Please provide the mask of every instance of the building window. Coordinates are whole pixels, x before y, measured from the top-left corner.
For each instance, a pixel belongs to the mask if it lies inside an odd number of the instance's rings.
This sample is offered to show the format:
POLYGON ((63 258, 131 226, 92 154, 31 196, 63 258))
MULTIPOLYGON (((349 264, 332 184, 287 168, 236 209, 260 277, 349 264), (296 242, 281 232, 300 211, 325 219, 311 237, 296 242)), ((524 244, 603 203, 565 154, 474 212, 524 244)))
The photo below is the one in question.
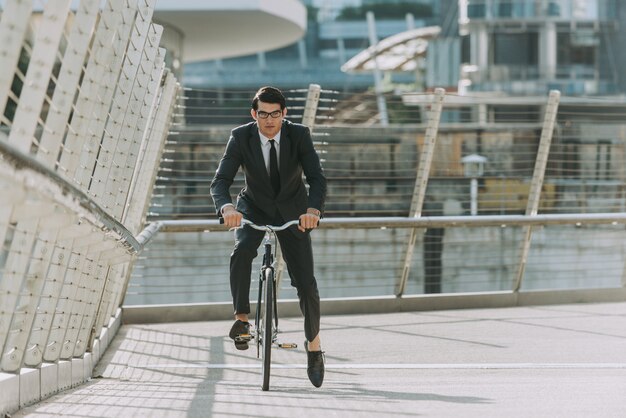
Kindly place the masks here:
POLYGON ((571 33, 559 33, 557 36, 557 63, 562 66, 575 65, 580 65, 595 66, 596 47, 593 43, 593 37, 589 36, 585 37, 579 34, 575 35, 571 33))
POLYGON ((467 35, 465 36, 461 36, 461 62, 463 63, 467 63, 471 62, 471 46, 470 37, 471 36, 467 35))
MULTIPOLYGON (((369 40, 362 38, 349 38, 344 40, 344 49, 352 49, 363 50, 369 46, 369 40)), ((336 51, 339 47, 337 39, 324 39, 319 42, 320 49, 325 50, 331 49, 336 51)))
POLYGON ((533 32, 529 33, 523 33, 517 34, 509 33, 495 33, 493 36, 493 63, 497 65, 526 66, 536 66, 538 63, 538 33, 533 32))
POLYGON ((493 121, 497 123, 510 123, 514 122, 527 123, 537 123, 541 121, 543 116, 538 106, 514 106, 498 105, 489 107, 489 112, 493 117, 493 121))
POLYGON ((329 39, 327 40, 323 40, 319 41, 319 45, 320 49, 337 49, 338 47, 337 40, 333 39, 329 39))
POLYGON ((344 47, 347 49, 364 49, 370 46, 369 41, 370 40, 365 39, 355 38, 346 38, 348 39, 344 39, 344 47))

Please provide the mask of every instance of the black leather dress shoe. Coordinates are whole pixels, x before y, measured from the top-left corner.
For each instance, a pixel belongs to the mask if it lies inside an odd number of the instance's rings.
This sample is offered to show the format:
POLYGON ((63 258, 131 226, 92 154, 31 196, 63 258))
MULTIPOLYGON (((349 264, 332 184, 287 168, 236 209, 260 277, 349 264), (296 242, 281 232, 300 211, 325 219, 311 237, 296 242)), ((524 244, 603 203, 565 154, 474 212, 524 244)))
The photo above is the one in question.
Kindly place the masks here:
POLYGON ((234 340, 235 347, 239 350, 248 350, 248 343, 251 339, 250 330, 250 323, 239 320, 236 320, 230 330, 229 337, 234 340))
POLYGON ((308 351, 308 341, 305 341, 304 344, 305 350, 307 353, 308 361, 307 368, 307 372, 310 382, 316 387, 321 387, 324 379, 324 351, 308 351))

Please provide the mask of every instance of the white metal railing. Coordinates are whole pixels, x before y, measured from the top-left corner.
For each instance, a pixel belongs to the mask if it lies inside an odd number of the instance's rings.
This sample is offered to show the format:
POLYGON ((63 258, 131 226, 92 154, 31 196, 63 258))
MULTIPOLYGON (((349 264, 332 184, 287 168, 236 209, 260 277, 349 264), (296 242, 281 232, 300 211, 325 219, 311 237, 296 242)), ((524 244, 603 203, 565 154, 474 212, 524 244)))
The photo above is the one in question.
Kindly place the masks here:
MULTIPOLYGON (((322 90, 313 132, 328 180, 326 215, 319 230, 313 233, 317 277, 322 297, 328 300, 340 297, 417 297, 425 294, 464 295, 468 292, 508 292, 517 296, 548 289, 560 293, 583 289, 605 290, 621 296, 626 254, 622 238, 623 211, 626 207, 623 150, 626 145, 626 106, 620 100, 562 97, 555 91, 548 97, 511 97, 412 93, 409 99, 387 96, 392 124, 383 130, 377 123, 376 95, 370 93, 350 94, 322 90), (485 158, 482 168, 475 173, 463 162, 475 154, 485 158)), ((232 237, 217 226, 208 187, 231 127, 220 124, 211 92, 187 90, 187 126, 172 127, 151 208, 152 228, 159 231, 139 259, 130 281, 125 306, 176 303, 225 303, 227 313, 230 296, 227 277, 232 237)), ((221 92, 222 106, 229 109, 231 116, 246 114, 248 103, 238 103, 240 93, 221 92)), ((282 300, 296 298, 287 279, 281 285, 282 300)), ((243 184, 239 178, 233 186, 233 191, 243 184)))
MULTIPOLYGON (((391 122, 389 128, 381 128, 377 123, 376 95, 366 93, 357 95, 322 91, 313 133, 329 183, 326 216, 408 216, 418 168, 424 151, 423 144, 433 95, 414 93, 408 101, 396 96, 388 98, 391 122)), ((478 153, 487 158, 483 173, 478 180, 477 215, 490 214, 521 213, 525 210, 536 158, 536 152, 548 99, 545 95, 519 98, 460 95, 448 93, 444 97, 439 127, 425 199, 427 211, 441 212, 446 201, 446 213, 468 213, 471 206, 471 178, 465 176, 462 158, 478 153)), ((539 212, 570 213, 609 212, 622 210, 626 205, 621 192, 623 159, 621 152, 625 142, 622 131, 625 106, 621 100, 562 97, 556 118, 554 137, 551 141, 539 212)), ((187 124, 173 127, 167 142, 150 211, 150 220, 215 217, 215 209, 209 194, 210 181, 232 127, 249 119, 249 105, 240 92, 187 91, 184 110, 187 124)), ((299 122, 300 109, 291 109, 288 116, 299 122)), ((233 191, 244 183, 239 176, 233 186, 233 191)), ((291 100, 288 104, 297 108, 301 102, 291 100)))
MULTIPOLYGON (((621 238, 626 216, 620 213, 564 214, 457 216, 326 218, 321 221, 319 230, 313 233, 316 273, 322 298, 387 296, 412 297, 429 293, 463 294, 469 292, 526 292, 539 290, 620 289, 624 280, 623 269, 626 250, 621 238), (405 262, 406 247, 413 230, 418 231, 408 267, 405 262), (535 231, 525 258, 520 255, 529 228, 535 231), (522 280, 518 283, 519 269, 523 270, 522 280), (407 272, 406 280, 401 274, 407 272)), ((127 296, 127 304, 143 304, 228 302, 230 297, 227 275, 232 236, 215 220, 173 220, 155 222, 145 252, 140 255, 127 296)), ((280 286, 280 299, 295 299, 295 293, 287 281, 280 286)))
POLYGON ((135 237, 143 229, 148 202, 172 114, 177 82, 164 65, 164 50, 159 48, 162 27, 151 23, 155 0, 110 0, 100 9, 102 1, 82 0, 75 12, 70 10, 70 0, 48 0, 37 17, 32 15, 32 0, 7 0, 0 18, 0 116, 0 183, 4 194, 0 202, 0 399, 0 414, 4 415, 51 394, 85 382, 119 326, 121 304, 133 264, 142 246, 135 237))
MULTIPOLYGON (((150 22, 153 0, 111 0, 99 11, 100 2, 85 0, 72 16, 67 1, 49 0, 37 26, 32 25, 30 1, 7 0, 0 21, 0 115, 0 182, 4 191, 0 207, 0 394, 2 413, 84 381, 119 325, 120 304, 230 301, 226 268, 233 235, 218 229, 208 187, 231 128, 239 121, 248 121, 251 93, 186 89, 181 97, 173 76, 163 68, 164 51, 158 48, 161 29, 150 22), (149 200, 151 224, 145 227, 149 200), (169 126, 172 118, 183 122, 169 126)), ((413 103, 388 93, 389 127, 381 128, 375 94, 326 91, 313 85, 308 89, 287 92, 291 118, 310 126, 329 181, 326 217, 314 235, 317 277, 323 299, 327 299, 387 297, 395 303, 428 293, 466 297, 468 292, 520 294, 537 290, 605 289, 618 297, 623 294, 625 249, 623 241, 626 128, 625 104, 606 99, 560 100, 557 94, 520 101, 445 94, 440 90, 433 95, 419 93, 413 103), (478 168, 463 164, 482 160, 478 168)), ((281 299, 294 299, 296 293, 282 280, 281 299)))

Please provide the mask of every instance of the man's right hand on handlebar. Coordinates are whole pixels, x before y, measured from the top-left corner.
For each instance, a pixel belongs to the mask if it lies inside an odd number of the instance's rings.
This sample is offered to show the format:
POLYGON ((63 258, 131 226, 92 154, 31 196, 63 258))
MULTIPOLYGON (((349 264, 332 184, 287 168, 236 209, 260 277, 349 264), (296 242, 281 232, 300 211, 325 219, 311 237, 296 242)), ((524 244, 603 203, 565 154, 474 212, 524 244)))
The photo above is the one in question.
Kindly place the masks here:
POLYGON ((222 214, 224 221, 224 225, 230 228, 237 228, 241 226, 241 222, 243 218, 243 214, 239 212, 231 205, 226 205, 222 210, 222 214))

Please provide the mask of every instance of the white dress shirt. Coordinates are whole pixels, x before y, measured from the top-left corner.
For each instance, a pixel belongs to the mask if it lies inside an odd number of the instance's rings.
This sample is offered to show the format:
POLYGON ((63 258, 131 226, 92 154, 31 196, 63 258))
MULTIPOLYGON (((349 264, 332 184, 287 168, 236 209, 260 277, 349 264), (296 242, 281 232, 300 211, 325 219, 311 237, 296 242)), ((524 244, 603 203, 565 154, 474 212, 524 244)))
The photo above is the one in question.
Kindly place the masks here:
MULTIPOLYGON (((271 145, 269 141, 271 138, 265 137, 259 130, 259 134, 261 141, 261 147, 265 163, 266 169, 269 175, 270 169, 270 155, 271 145)), ((277 162, 280 161, 280 130, 274 138, 275 142, 274 144, 275 146, 277 158, 277 162)))
MULTIPOLYGON (((269 142, 270 138, 268 138, 259 131, 259 135, 261 140, 261 148, 266 168, 268 176, 270 172, 270 155, 271 145, 269 142)), ((280 160, 280 137, 281 131, 279 131, 274 138, 275 142, 276 153, 278 163, 280 160)), ((220 208, 220 212, 223 212, 223 209, 228 206, 235 206, 229 203, 224 205, 220 208)))

